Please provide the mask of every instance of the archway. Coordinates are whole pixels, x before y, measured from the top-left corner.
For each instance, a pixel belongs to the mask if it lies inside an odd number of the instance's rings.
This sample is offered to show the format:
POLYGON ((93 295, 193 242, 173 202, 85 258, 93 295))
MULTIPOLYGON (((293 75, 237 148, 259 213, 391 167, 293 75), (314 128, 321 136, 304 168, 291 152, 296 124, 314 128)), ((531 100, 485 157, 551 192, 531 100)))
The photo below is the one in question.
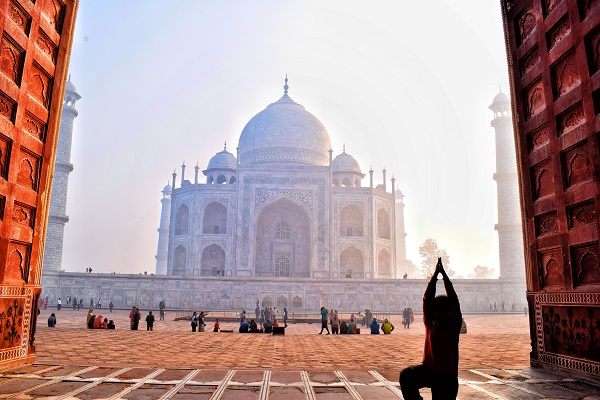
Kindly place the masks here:
POLYGON ((308 277, 310 273, 311 248, 310 244, 311 230, 311 218, 302 206, 287 198, 281 198, 263 207, 257 217, 255 231, 255 275, 260 276, 275 276, 308 277))
POLYGON ((384 209, 380 209, 377 214, 377 226, 378 238, 386 239, 390 239, 390 217, 388 212, 384 209))
POLYGON ((224 205, 220 203, 215 201, 207 205, 204 210, 203 230, 203 234, 226 234, 227 220, 227 210, 224 205))
POLYGON ((344 207, 340 212, 340 236, 346 236, 350 237, 352 236, 363 237, 363 214, 361 209, 357 205, 351 204, 344 207))
POLYGON ((175 228, 174 235, 181 235, 188 234, 189 228, 189 208, 184 203, 178 207, 176 214, 175 223, 175 228))
POLYGON ((173 257, 173 275, 184 275, 186 270, 187 262, 187 249, 182 245, 178 245, 175 250, 173 257))
POLYGON ((226 257, 225 256, 225 251, 219 246, 215 244, 211 244, 205 248, 202 252, 201 261, 201 275, 206 276, 215 276, 224 275, 226 257))
POLYGON ((385 249, 383 249, 379 252, 378 257, 378 275, 381 276, 386 276, 386 277, 391 275, 391 258, 390 253, 385 249))
POLYGON ((340 272, 341 276, 345 276, 347 278, 360 278, 364 277, 364 267, 363 254, 360 250, 353 246, 351 246, 346 249, 340 254, 340 272))

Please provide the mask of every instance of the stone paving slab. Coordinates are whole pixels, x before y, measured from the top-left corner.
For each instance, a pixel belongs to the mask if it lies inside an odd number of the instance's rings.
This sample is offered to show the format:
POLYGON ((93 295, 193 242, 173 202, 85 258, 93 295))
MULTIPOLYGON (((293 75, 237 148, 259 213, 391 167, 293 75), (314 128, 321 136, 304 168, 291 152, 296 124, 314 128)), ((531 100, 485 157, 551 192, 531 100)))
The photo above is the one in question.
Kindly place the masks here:
MULTIPOLYGON (((83 322, 86 314, 66 311, 59 313, 59 328, 38 327, 36 338, 37 363, 0 370, 0 398, 28 399, 39 398, 68 399, 230 399, 277 400, 402 399, 397 378, 401 369, 421 361, 424 339, 422 321, 415 321, 410 330, 402 329, 399 321, 391 320, 397 327, 392 335, 318 335, 316 325, 291 325, 284 336, 212 332, 192 333, 185 321, 157 321, 154 331, 131 331, 126 329, 111 331, 85 329, 83 322)), ((460 337, 459 399, 600 399, 600 384, 597 380, 575 379, 560 374, 528 368, 529 336, 526 318, 522 315, 467 315, 469 333, 460 337)), ((127 312, 114 312, 111 317, 121 326, 127 326, 127 312)), ((425 388, 421 393, 425 400, 431 399, 431 392, 425 388)), ((235 323, 230 323, 222 328, 235 328, 235 323)))

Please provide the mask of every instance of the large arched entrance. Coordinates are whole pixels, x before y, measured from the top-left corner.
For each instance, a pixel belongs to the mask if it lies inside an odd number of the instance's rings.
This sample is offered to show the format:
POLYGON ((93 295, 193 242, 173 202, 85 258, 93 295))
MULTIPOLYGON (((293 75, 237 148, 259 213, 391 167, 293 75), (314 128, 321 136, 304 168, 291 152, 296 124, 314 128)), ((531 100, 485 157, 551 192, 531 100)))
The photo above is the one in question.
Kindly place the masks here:
POLYGON ((306 210, 296 203, 286 198, 281 198, 265 206, 260 212, 256 220, 255 265, 255 275, 259 276, 284 277, 310 277, 310 270, 311 251, 310 244, 311 220, 306 210))
POLYGON ((206 276, 215 276, 224 275, 225 265, 225 251, 219 246, 215 244, 211 244, 204 249, 202 253, 201 260, 201 275, 206 276))

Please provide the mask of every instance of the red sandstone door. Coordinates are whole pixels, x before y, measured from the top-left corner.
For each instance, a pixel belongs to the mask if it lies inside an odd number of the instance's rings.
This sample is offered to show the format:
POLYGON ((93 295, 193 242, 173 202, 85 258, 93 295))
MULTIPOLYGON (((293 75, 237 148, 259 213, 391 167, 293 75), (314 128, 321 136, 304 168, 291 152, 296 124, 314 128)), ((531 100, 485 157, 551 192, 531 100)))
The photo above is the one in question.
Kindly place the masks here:
POLYGON ((56 147, 65 85, 78 0, 0 0, 0 27, 2 31, 0 61, 0 365, 33 361, 35 324, 37 315, 37 302, 41 289, 42 260, 56 147))

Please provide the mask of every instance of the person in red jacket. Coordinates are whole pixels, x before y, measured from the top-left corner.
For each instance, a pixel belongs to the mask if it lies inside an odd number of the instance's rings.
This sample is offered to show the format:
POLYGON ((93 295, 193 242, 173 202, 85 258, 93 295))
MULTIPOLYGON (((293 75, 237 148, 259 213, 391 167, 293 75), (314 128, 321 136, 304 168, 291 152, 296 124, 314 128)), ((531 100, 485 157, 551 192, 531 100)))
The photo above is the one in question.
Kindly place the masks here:
POLYGON ((405 400, 420 400, 419 388, 427 387, 431 388, 432 400, 451 399, 456 399, 458 391, 458 381, 459 339, 462 322, 459 300, 451 282, 443 267, 441 258, 438 258, 436 269, 426 289, 423 300, 423 316, 426 332, 423 363, 419 365, 406 368, 400 373, 400 384, 402 393, 405 400), (442 274, 446 295, 435 296, 438 274, 442 274))

